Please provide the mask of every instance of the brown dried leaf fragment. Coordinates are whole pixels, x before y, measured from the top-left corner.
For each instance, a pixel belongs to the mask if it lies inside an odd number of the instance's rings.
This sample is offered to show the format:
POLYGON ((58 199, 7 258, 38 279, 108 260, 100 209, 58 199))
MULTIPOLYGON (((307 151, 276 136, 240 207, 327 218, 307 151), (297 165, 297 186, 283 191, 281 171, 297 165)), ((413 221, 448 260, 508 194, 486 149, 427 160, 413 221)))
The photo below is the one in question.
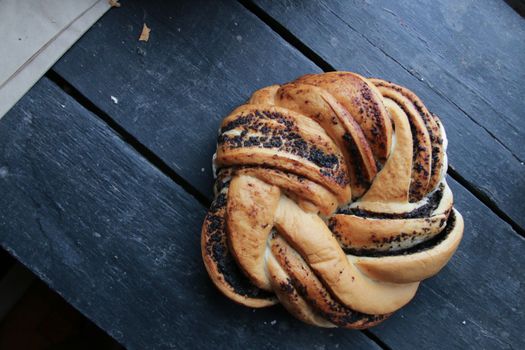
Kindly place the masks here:
POLYGON ((121 7, 121 5, 118 0, 108 0, 108 4, 112 7, 121 7))
POLYGON ((151 29, 144 23, 143 26, 143 28, 139 38, 139 41, 142 41, 147 42, 149 39, 151 29))

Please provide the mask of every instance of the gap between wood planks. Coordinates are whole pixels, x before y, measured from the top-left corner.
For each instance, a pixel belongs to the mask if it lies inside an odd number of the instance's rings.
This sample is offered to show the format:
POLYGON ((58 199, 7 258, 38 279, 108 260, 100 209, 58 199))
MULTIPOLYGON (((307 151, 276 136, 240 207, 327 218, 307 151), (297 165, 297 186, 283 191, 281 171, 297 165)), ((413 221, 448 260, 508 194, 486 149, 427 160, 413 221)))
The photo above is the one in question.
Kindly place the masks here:
MULTIPOLYGON (((121 126, 109 115, 99 108, 57 73, 51 69, 44 75, 62 90, 73 98, 81 105, 100 119, 110 128, 123 140, 155 167, 180 186, 192 196, 202 205, 207 208, 211 204, 208 198, 176 172, 169 164, 164 161, 151 150, 121 126)), ((239 1, 286 41, 318 66, 324 71, 333 71, 336 69, 319 56, 279 23, 254 5, 245 1, 239 1)), ((450 176, 464 187, 492 211, 500 218, 507 223, 519 234, 525 237, 525 231, 507 215, 487 196, 473 185, 456 172, 453 168, 449 167, 447 172, 450 176)), ((362 330, 361 332, 383 350, 392 350, 389 346, 376 335, 369 330, 362 330)))
MULTIPOLYGON (((99 108, 57 73, 51 69, 45 76, 84 107, 100 119, 128 144, 155 167, 184 189, 206 208, 210 206, 210 200, 181 176, 168 164, 124 128, 109 115, 99 108)), ((238 0, 242 5, 267 25, 272 30, 325 72, 336 70, 333 66, 326 61, 276 20, 267 14, 255 4, 248 0, 238 0)), ((490 198, 460 175, 454 169, 449 167, 447 173, 464 187, 499 217, 513 228, 519 234, 525 237, 525 231, 496 205, 490 198)), ((389 346, 377 336, 369 330, 363 330, 363 334, 383 349, 390 350, 389 346)), ((384 52, 387 57, 394 59, 384 52)), ((432 90, 436 93, 441 95, 438 91, 432 90)), ((400 63, 394 60, 398 64, 404 68, 400 63)), ((468 118, 473 119, 464 112, 468 118)))
POLYGON ((525 17, 525 0, 505 0, 506 3, 514 10, 523 17, 525 17))
MULTIPOLYGON (((326 9, 349 28, 361 37, 373 47, 379 50, 382 54, 402 68, 407 73, 420 81, 436 94, 455 107, 475 124, 484 130, 514 157, 519 162, 523 161, 501 140, 489 129, 484 126, 480 123, 455 102, 438 89, 431 85, 427 80, 423 81, 423 79, 387 52, 382 48, 373 42, 366 36, 357 30, 335 12, 331 9, 325 6, 326 9)), ((469 89, 472 93, 472 90, 467 85, 463 85, 463 87, 469 89)))
POLYGON ((135 137, 118 124, 115 120, 89 100, 57 73, 50 69, 45 76, 81 105, 99 118, 123 140, 155 167, 161 171, 165 175, 178 184, 201 204, 207 208, 212 204, 209 199, 178 174, 164 161, 135 137))
MULTIPOLYGON (((171 167, 152 151, 131 134, 118 124, 115 120, 84 96, 80 92, 57 73, 52 70, 50 70, 44 75, 55 84, 63 91, 101 120, 123 140, 155 167, 165 175, 180 186, 191 195, 202 205, 207 209, 211 204, 210 200, 187 181, 175 172, 171 167)), ((380 338, 368 330, 361 330, 361 332, 383 350, 392 350, 388 345, 383 342, 380 338)))
MULTIPOLYGON (((54 71, 50 70, 44 75, 49 79, 67 94, 73 98, 81 105, 103 121, 110 128, 123 140, 155 167, 190 194, 202 205, 207 209, 212 203, 201 193, 187 181, 179 175, 165 162, 152 151, 122 127, 112 118, 80 93, 80 92, 54 71)), ((386 344, 375 335, 367 330, 363 330, 362 333, 384 350, 392 350, 386 344)))
MULTIPOLYGON (((282 38, 325 72, 336 71, 335 67, 330 64, 304 43, 290 31, 275 19, 268 14, 256 4, 249 0, 238 0, 246 9, 255 15, 282 38)), ((478 188, 467 180, 451 167, 449 166, 447 170, 448 175, 459 183, 478 199, 501 219, 511 226, 513 230, 521 236, 525 237, 525 229, 523 228, 505 213, 497 204, 478 188)), ((476 124, 480 126, 492 136, 495 136, 480 125, 464 111, 455 104, 454 105, 476 124)), ((386 56, 390 58, 408 72, 409 74, 414 75, 409 71, 403 65, 391 57, 386 53, 382 51, 386 56)), ((432 91, 449 101, 450 100, 431 87, 432 91)))

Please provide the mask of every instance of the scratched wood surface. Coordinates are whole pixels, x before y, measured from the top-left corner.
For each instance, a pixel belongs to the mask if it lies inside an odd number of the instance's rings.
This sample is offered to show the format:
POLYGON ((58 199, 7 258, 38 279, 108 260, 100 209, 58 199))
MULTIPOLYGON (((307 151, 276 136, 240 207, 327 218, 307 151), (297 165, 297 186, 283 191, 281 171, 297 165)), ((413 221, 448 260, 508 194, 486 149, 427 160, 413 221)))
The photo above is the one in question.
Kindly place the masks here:
POLYGON ((133 1, 105 16, 52 68, 173 168, 183 177, 210 198, 213 181, 210 160, 214 150, 220 120, 234 108, 245 101, 254 90, 278 82, 285 82, 305 73, 320 70, 240 5, 230 1, 188 1, 173 2, 151 1, 133 1), (146 44, 136 41, 145 21, 152 29, 150 39, 146 44), (111 96, 118 98, 118 104, 112 100, 111 96))
MULTIPOLYGON (((378 347, 362 333, 343 330, 323 330, 304 325, 293 319, 279 307, 254 312, 227 300, 212 286, 202 265, 199 247, 199 230, 205 208, 181 188, 137 154, 100 120, 84 109, 45 78, 8 114, 0 125, 1 198, 0 202, 1 244, 87 316, 129 348, 191 346, 197 348, 219 347, 237 348, 246 343, 267 348, 317 346, 334 347, 338 344, 358 348, 378 347)), ((473 338, 481 348, 523 348, 523 300, 517 296, 523 293, 524 277, 520 272, 525 260, 525 242, 487 208, 457 183, 450 179, 459 211, 465 216, 467 232, 458 252, 449 265, 436 277, 424 283, 415 300, 390 320, 370 331, 391 348, 467 348, 473 338)))
MULTIPOLYGON (((0 243, 88 317, 129 348, 212 347, 237 348, 244 346, 273 348, 336 347, 399 349, 442 348, 524 348, 523 265, 524 238, 457 181, 449 179, 457 206, 466 220, 465 238, 452 262, 437 276, 423 283, 414 301, 382 325, 366 333, 341 330, 321 330, 300 324, 278 307, 253 312, 230 302, 212 287, 201 264, 198 240, 200 225, 212 184, 210 164, 219 120, 258 87, 287 80, 304 73, 326 69, 324 64, 390 78, 413 88, 444 119, 451 143, 449 153, 460 180, 473 185, 521 226, 519 194, 523 192, 524 177, 520 162, 519 138, 504 135, 508 124, 491 126, 504 117, 520 134, 524 131, 514 105, 491 117, 490 108, 498 108, 506 92, 487 97, 488 86, 464 82, 473 89, 450 87, 452 73, 472 79, 474 74, 457 62, 459 52, 451 51, 442 35, 454 36, 459 43, 482 50, 482 45, 472 44, 465 30, 471 18, 452 18, 460 34, 447 27, 430 36, 431 24, 416 21, 425 8, 405 9, 402 2, 393 6, 358 2, 347 8, 334 3, 317 5, 289 2, 283 8, 277 3, 257 2, 258 9, 249 3, 212 2, 205 13, 189 1, 176 3, 136 1, 110 11, 56 65, 51 76, 64 90, 44 78, 0 123, 0 243), (413 52, 421 50, 439 54, 427 64, 410 60, 392 44, 396 39, 413 52), (293 48, 293 34, 321 56, 325 63, 302 54, 304 47, 293 48), (153 29, 149 43, 136 41, 144 21, 153 29), (382 12, 407 22, 401 29, 382 12), (284 28, 259 20, 267 15, 284 28), (450 66, 442 66, 447 53, 453 58, 450 66), (355 26, 354 31, 338 22, 345 20, 355 26), (368 20, 371 30, 359 34, 368 20), (410 34, 419 33, 420 40, 414 40, 410 34), (89 113, 79 102, 96 113, 89 113)), ((473 11, 487 17, 486 10, 510 18, 501 31, 515 24, 515 15, 491 1, 473 11)), ((514 76, 494 83, 499 89, 520 93, 519 76, 523 72, 518 64, 514 76)), ((507 43, 515 40, 501 32, 492 35, 507 43)), ((499 64, 507 70, 514 59, 503 57, 499 64)), ((482 66, 475 53, 467 53, 478 69, 482 66)), ((495 72, 481 72, 479 76, 497 78, 495 72)), ((442 1, 430 7, 434 12, 447 3, 442 1)), ((506 48, 488 50, 497 57, 506 48)), ((510 98, 517 106, 524 101, 510 98)))
POLYGON ((525 21, 502 1, 490 0, 481 2, 473 0, 409 1, 319 1, 313 2, 256 0, 257 5, 336 69, 357 71, 367 76, 377 76, 405 85, 417 93, 431 110, 442 118, 450 141, 448 153, 451 165, 464 179, 489 198, 523 229, 525 225, 525 202, 521 199, 525 186, 525 149, 522 144, 525 139, 525 120, 522 115, 525 108, 525 64, 525 21))
POLYGON ((202 262, 200 250, 200 230, 205 208, 179 186, 146 161, 97 118, 48 80, 43 79, 0 122, 0 219, 1 245, 32 270, 69 302, 129 349, 171 348, 218 349, 243 348, 249 344, 253 348, 274 348, 324 346, 334 348, 338 344, 363 349, 380 349, 362 333, 331 331, 306 327, 290 317, 279 307, 254 312, 223 298, 210 282, 202 262))

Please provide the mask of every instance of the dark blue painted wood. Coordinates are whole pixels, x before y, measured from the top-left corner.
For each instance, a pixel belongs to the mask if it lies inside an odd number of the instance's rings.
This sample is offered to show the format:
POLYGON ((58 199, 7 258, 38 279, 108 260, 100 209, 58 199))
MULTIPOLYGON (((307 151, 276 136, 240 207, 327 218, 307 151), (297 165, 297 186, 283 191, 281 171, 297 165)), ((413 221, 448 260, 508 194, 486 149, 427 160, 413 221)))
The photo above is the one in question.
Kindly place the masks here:
MULTIPOLYGON (((279 306, 256 311, 231 303, 213 287, 203 267, 200 255, 199 236, 204 208, 181 188, 144 160, 105 125, 45 79, 34 87, 0 123, 0 244, 87 316, 129 348, 209 347, 226 348, 262 347, 273 348, 335 347, 378 348, 361 333, 347 330, 323 330, 304 325, 293 319, 279 306)), ((525 278, 521 271, 524 262, 525 241, 461 186, 450 179, 458 208, 466 218, 465 238, 451 262, 437 277, 424 282, 414 301, 372 332, 393 349, 412 349, 431 348, 464 349, 474 345, 478 348, 523 348, 524 290, 525 278)))
POLYGON ((207 349, 345 347, 360 349, 379 349, 364 333, 339 330, 324 330, 306 326, 290 317, 280 306, 256 311, 235 304, 224 297, 213 287, 203 266, 200 250, 200 229, 205 210, 198 202, 134 151, 96 117, 87 111, 49 81, 44 78, 0 121, 0 245, 21 261, 69 302, 129 349, 159 349, 166 348, 207 349))
POLYGON ((392 319, 370 330, 392 349, 525 349, 524 327, 525 313, 525 275, 521 272, 524 261, 525 239, 514 232, 510 226, 503 222, 469 192, 449 177, 448 181, 454 194, 455 206, 463 215, 465 220, 464 238, 458 250, 449 263, 437 276, 423 282, 414 300, 406 307, 394 315, 392 319))
MULTIPOLYGON (((213 288, 202 266, 198 240, 204 209, 196 201, 127 146, 101 122, 44 79, 0 123, 0 243, 96 323, 130 348, 175 347, 332 347, 378 348, 359 332, 320 330, 297 323, 279 307, 253 312, 230 302, 213 288)), ((122 8, 112 10, 76 45, 54 69, 157 154, 200 191, 210 195, 211 173, 209 166, 218 121, 259 86, 287 80, 317 68, 236 3, 209 3, 206 13, 188 3, 126 3, 122 8), (152 29, 150 43, 136 42, 144 20, 152 29), (118 105, 111 100, 111 96, 118 97, 118 105)), ((413 303, 372 332, 393 349, 447 348, 524 348, 523 331, 523 259, 524 240, 463 188, 451 180, 458 208, 466 218, 465 239, 453 260, 440 275, 424 283, 413 303)), ((455 109, 449 101, 383 57, 379 48, 371 49, 358 35, 352 38, 354 50, 342 52, 369 70, 411 86, 444 118, 452 140, 452 160, 457 169, 496 193, 495 199, 518 195, 522 176, 512 164, 503 180, 499 170, 483 166, 504 167, 510 159, 482 129, 455 109)), ((323 23, 336 34, 342 27, 323 23)), ((345 62, 343 54, 337 55, 332 52, 339 62, 345 62)), ((324 34, 323 27, 312 27, 324 34)))
POLYGON ((377 76, 405 85, 416 92, 433 112, 437 113, 443 120, 449 137, 449 154, 451 166, 468 182, 492 201, 523 229, 525 225, 525 203, 521 195, 525 188, 525 149, 522 144, 525 137, 525 120, 522 115, 525 108, 525 64, 525 21, 500 0, 478 1, 463 0, 417 1, 319 1, 313 2, 256 0, 257 5, 336 69, 356 71, 367 76, 377 76))
POLYGON ((229 1, 188 1, 131 1, 105 15, 55 66, 55 70, 141 142, 153 151, 195 187, 210 198, 213 180, 211 172, 211 157, 214 151, 219 123, 232 109, 241 104, 257 89, 274 83, 285 82, 306 73, 320 70, 275 34, 258 19, 237 3, 229 1), (144 22, 152 29, 150 39, 147 43, 137 41, 144 22), (112 101, 111 96, 118 98, 118 105, 112 101))

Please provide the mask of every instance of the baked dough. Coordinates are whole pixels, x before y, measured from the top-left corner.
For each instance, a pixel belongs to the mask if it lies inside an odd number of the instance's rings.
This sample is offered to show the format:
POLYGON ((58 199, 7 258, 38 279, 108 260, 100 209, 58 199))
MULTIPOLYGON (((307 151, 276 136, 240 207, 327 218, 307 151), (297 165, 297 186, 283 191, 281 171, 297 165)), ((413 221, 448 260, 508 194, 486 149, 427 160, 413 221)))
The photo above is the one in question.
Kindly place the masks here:
POLYGON ((265 307, 281 302, 288 311, 304 322, 322 327, 368 328, 383 321, 413 298, 421 281, 438 273, 449 260, 459 245, 463 232, 463 218, 453 207, 453 196, 446 182, 446 135, 439 118, 430 112, 413 92, 404 87, 379 79, 368 79, 352 72, 331 72, 303 76, 290 83, 270 86, 255 92, 247 103, 235 109, 221 124, 214 164, 216 171, 215 198, 204 221, 201 239, 203 261, 213 282, 229 298, 248 307, 265 307))

